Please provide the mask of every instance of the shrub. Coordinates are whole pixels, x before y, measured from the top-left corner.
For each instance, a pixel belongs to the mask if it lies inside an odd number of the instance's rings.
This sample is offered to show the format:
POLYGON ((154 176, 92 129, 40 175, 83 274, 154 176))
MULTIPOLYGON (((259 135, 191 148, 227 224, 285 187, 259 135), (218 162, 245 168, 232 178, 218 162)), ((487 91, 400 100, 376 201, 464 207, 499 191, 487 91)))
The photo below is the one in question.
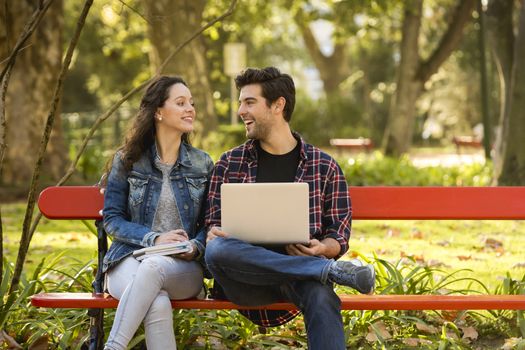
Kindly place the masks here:
POLYGON ((489 186, 492 179, 492 167, 490 163, 486 164, 474 163, 448 167, 441 166, 421 167, 415 167, 407 156, 397 159, 383 156, 380 152, 375 152, 370 156, 361 155, 356 158, 338 159, 340 165, 349 184, 353 186, 371 186, 375 185, 398 186, 489 186))

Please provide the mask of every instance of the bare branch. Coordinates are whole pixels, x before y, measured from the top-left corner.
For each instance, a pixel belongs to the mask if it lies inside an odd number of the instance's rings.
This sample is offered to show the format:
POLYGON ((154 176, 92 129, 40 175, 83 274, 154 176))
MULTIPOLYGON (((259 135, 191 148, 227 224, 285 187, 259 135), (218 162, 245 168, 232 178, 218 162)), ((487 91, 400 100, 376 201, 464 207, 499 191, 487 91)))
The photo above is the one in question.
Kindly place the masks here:
MULTIPOLYGON (((26 48, 28 46, 23 46, 32 34, 39 24, 45 13, 50 6, 53 0, 49 0, 46 2, 40 2, 39 7, 33 14, 23 30, 9 57, 1 62, 0 64, 7 62, 4 68, 0 74, 0 148, 0 178, 2 177, 5 152, 7 148, 6 137, 7 139, 7 123, 5 115, 5 104, 8 87, 12 69, 15 63, 16 58, 20 51, 26 48)), ((3 271, 3 224, 0 212, 0 280, 3 279, 2 273, 3 271)), ((5 12, 7 16, 7 2, 5 4, 6 8, 5 12)))
POLYGON ((17 56, 21 50, 27 48, 23 46, 25 43, 31 36, 41 21, 45 13, 50 6, 53 0, 48 0, 44 3, 41 3, 39 9, 35 10, 30 19, 25 26, 14 48, 8 58, 7 58, 1 63, 7 62, 0 76, 1 87, 0 94, 0 179, 2 174, 4 157, 7 146, 6 142, 7 132, 7 123, 5 115, 5 104, 6 96, 12 69, 15 63, 17 56))
POLYGON ((17 42, 10 55, 7 59, 7 63, 8 62, 0 74, 0 81, 2 81, 6 73, 14 64, 19 51, 32 34, 40 22, 47 10, 50 6, 53 0, 46 0, 46 2, 42 3, 39 9, 35 10, 35 11, 25 26, 17 42))
MULTIPOLYGON (((32 46, 34 44, 29 44, 21 48, 20 49, 18 53, 19 53, 32 46)), ((9 61, 10 57, 5 58, 4 60, 0 61, 0 65, 2 65, 7 62, 9 61)))
POLYGON ((44 131, 42 137, 35 167, 30 185, 22 232, 15 269, 11 280, 10 293, 17 289, 32 235, 30 231, 32 218, 34 210, 36 193, 36 189, 38 182, 41 168, 53 126, 57 109, 61 98, 62 86, 69 69, 74 50, 76 46, 85 23, 86 18, 94 0, 86 0, 83 8, 78 20, 76 28, 66 52, 59 76, 55 88, 54 95, 50 111, 48 115, 44 131))
POLYGON ((124 1, 123 0, 119 0, 120 3, 124 6, 131 10, 131 11, 135 13, 140 17, 146 22, 150 24, 152 23, 142 14, 136 9, 132 7, 132 6, 128 4, 124 1))
POLYGON ((439 68, 441 65, 457 47, 462 37, 462 33, 466 23, 469 21, 472 16, 472 12, 476 4, 476 0, 460 0, 459 4, 456 8, 452 21, 449 26, 447 31, 443 36, 437 48, 436 49, 426 62, 422 63, 417 75, 422 82, 426 82, 439 68))

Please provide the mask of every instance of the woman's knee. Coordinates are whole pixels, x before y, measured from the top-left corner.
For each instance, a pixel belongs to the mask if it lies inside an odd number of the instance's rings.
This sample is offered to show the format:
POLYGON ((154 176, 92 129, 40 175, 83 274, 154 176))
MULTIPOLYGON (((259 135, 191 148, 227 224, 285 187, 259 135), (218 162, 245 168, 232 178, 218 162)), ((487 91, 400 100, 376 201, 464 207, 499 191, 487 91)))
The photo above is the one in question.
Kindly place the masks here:
POLYGON ((135 277, 135 280, 139 279, 140 280, 145 279, 149 281, 156 281, 154 280, 163 281, 165 273, 164 271, 163 260, 168 257, 162 256, 153 256, 145 259, 141 261, 140 265, 137 270, 135 277))

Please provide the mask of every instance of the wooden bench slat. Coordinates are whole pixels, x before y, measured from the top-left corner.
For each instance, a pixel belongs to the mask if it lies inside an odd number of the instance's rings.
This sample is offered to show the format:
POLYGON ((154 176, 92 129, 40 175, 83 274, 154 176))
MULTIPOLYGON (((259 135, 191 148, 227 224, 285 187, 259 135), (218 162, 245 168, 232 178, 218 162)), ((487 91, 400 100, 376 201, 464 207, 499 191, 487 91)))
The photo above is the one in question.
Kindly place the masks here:
MULTIPOLYGON (((353 212, 353 219, 381 220, 386 219, 398 220, 415 219, 525 219, 525 187, 401 187, 375 186, 373 187, 350 187, 349 191, 352 200, 353 212)), ((40 210, 45 217, 52 219, 101 219, 100 212, 103 207, 103 196, 100 192, 98 187, 75 186, 49 187, 41 193, 38 203, 40 210)))
MULTIPOLYGON (((341 295, 342 309, 349 310, 498 310, 502 309, 511 310, 525 310, 525 295, 375 295, 371 296, 365 295, 341 295)), ((41 293, 31 297, 32 306, 39 307, 64 308, 116 308, 119 302, 108 294, 82 293, 41 293)), ((246 307, 241 307, 228 301, 206 299, 206 300, 189 299, 191 300, 172 300, 172 307, 176 309, 250 309, 246 307)), ((296 305, 286 302, 280 302, 260 307, 253 307, 252 309, 287 310, 296 310, 296 305)))
POLYGON ((50 219, 100 219, 104 199, 99 187, 93 186, 69 186, 59 187, 55 186, 44 189, 40 194, 38 204, 39 209, 44 216, 50 219))

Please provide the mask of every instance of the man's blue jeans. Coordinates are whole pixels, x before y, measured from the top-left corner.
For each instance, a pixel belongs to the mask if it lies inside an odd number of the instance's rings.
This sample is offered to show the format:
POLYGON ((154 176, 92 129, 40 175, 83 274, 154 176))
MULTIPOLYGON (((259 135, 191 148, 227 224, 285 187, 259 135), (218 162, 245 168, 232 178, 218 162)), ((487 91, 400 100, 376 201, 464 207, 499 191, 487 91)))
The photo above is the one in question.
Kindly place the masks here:
POLYGON ((294 303, 302 312, 304 316, 308 338, 308 346, 309 350, 334 349, 346 349, 341 313, 340 299, 335 293, 331 284, 327 282, 328 269, 332 261, 323 258, 306 256, 291 256, 275 252, 262 247, 252 245, 236 239, 218 237, 207 243, 205 259, 209 269, 217 281, 222 287, 228 299, 239 305, 246 306, 259 306, 279 301, 288 300, 294 303))

